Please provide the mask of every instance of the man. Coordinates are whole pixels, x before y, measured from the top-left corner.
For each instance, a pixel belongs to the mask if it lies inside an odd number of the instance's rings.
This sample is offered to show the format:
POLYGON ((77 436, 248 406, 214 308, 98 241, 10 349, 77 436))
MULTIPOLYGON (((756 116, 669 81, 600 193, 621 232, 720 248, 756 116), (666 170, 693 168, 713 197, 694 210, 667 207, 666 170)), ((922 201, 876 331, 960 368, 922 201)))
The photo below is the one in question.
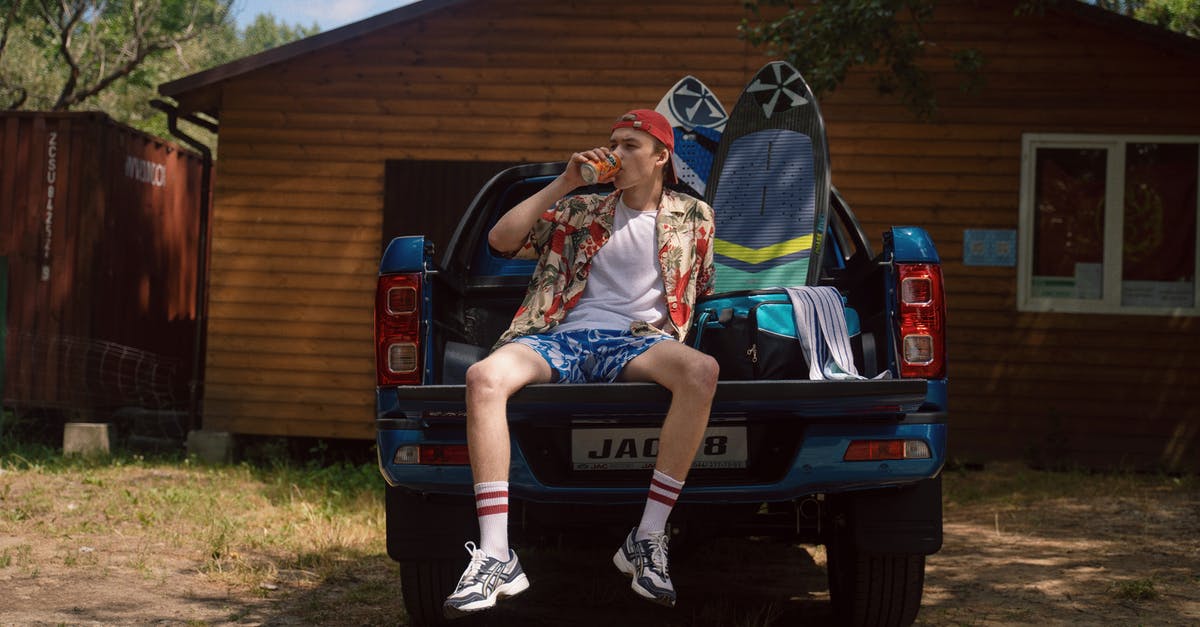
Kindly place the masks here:
POLYGON ((632 581, 631 586, 640 596, 672 606, 676 596, 667 570, 666 520, 677 498, 706 429, 718 373, 717 361, 681 342, 691 324, 695 298, 713 291, 713 211, 706 203, 664 187, 676 179, 672 163, 674 131, 663 116, 651 110, 634 110, 616 120, 607 146, 572 154, 564 172, 545 188, 504 214, 489 233, 488 242, 498 252, 539 259, 523 303, 492 354, 469 368, 466 378, 467 431, 481 537, 479 546, 466 543, 472 559, 443 609, 452 617, 493 607, 497 599, 521 593, 529 584, 507 539, 508 483, 510 444, 506 415, 507 398, 527 384, 553 382, 653 381, 672 391, 672 400, 660 433, 659 451, 643 516, 612 560, 632 581), (583 184, 581 165, 613 154, 621 160, 612 195, 562 197, 583 184))

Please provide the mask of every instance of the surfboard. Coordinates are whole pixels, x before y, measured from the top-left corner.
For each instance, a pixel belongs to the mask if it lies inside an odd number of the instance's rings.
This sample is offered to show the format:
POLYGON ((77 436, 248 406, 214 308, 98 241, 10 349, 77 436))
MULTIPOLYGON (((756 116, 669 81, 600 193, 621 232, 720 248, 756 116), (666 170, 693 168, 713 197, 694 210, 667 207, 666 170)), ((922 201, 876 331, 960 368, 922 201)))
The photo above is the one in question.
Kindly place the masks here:
POLYGON ((698 79, 689 75, 681 79, 667 91, 654 110, 665 116, 674 128, 675 151, 672 158, 680 183, 678 190, 703 199, 723 130, 728 119, 728 114, 711 89, 698 79))
POLYGON ((816 100, 800 73, 787 62, 777 61, 763 66, 748 83, 734 106, 721 137, 704 198, 714 208, 716 224, 714 248, 717 292, 812 284, 817 280, 821 238, 826 226, 830 191, 829 157, 823 120, 816 100))

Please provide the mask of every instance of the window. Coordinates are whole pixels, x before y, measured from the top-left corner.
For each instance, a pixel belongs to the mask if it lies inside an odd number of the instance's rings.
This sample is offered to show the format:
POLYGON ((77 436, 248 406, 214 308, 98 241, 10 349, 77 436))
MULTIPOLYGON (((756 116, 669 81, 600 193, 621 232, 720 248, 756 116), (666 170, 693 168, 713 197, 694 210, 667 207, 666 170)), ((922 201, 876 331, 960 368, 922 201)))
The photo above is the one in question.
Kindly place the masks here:
POLYGON ((1196 185, 1200 175, 1200 138, 1156 136, 1028 135, 1023 137, 1018 302, 1019 310, 1174 315, 1200 315, 1200 295, 1195 273, 1200 261, 1197 239, 1200 208, 1196 185))

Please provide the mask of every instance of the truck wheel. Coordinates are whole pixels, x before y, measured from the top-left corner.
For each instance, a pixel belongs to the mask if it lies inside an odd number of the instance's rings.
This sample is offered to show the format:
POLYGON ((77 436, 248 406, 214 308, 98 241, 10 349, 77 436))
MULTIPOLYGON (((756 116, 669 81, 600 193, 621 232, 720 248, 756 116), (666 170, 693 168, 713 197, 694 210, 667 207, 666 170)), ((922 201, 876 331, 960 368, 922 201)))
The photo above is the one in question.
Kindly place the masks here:
POLYGON ((420 495, 395 487, 387 487, 386 494, 387 548, 389 556, 401 565, 401 590, 405 606, 411 622, 416 625, 436 625, 444 623, 443 601, 453 590, 468 560, 464 554, 463 543, 478 536, 473 496, 420 495))
POLYGON ((401 562, 401 589, 405 607, 412 625, 440 625, 446 622, 443 612, 443 604, 446 598, 454 589, 463 568, 462 560, 419 560, 401 562))
POLYGON ((914 622, 919 610, 923 592, 925 556, 918 554, 892 554, 872 553, 859 550, 850 538, 838 533, 831 543, 827 545, 827 570, 830 595, 837 624, 859 627, 907 626, 914 622))

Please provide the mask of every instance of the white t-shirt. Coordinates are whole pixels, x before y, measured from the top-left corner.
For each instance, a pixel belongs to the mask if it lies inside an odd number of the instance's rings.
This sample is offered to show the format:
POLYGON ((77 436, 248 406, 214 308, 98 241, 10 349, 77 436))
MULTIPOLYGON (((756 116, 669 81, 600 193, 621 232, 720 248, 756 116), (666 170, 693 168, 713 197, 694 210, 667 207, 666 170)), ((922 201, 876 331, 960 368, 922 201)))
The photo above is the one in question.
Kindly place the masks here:
POLYGON ((657 259, 656 238, 656 211, 633 211, 621 199, 616 207, 612 232, 608 240, 593 257, 584 291, 575 307, 568 311, 564 321, 549 332, 562 332, 597 329, 627 331, 632 321, 645 321, 660 328, 667 316, 661 269, 657 259))

